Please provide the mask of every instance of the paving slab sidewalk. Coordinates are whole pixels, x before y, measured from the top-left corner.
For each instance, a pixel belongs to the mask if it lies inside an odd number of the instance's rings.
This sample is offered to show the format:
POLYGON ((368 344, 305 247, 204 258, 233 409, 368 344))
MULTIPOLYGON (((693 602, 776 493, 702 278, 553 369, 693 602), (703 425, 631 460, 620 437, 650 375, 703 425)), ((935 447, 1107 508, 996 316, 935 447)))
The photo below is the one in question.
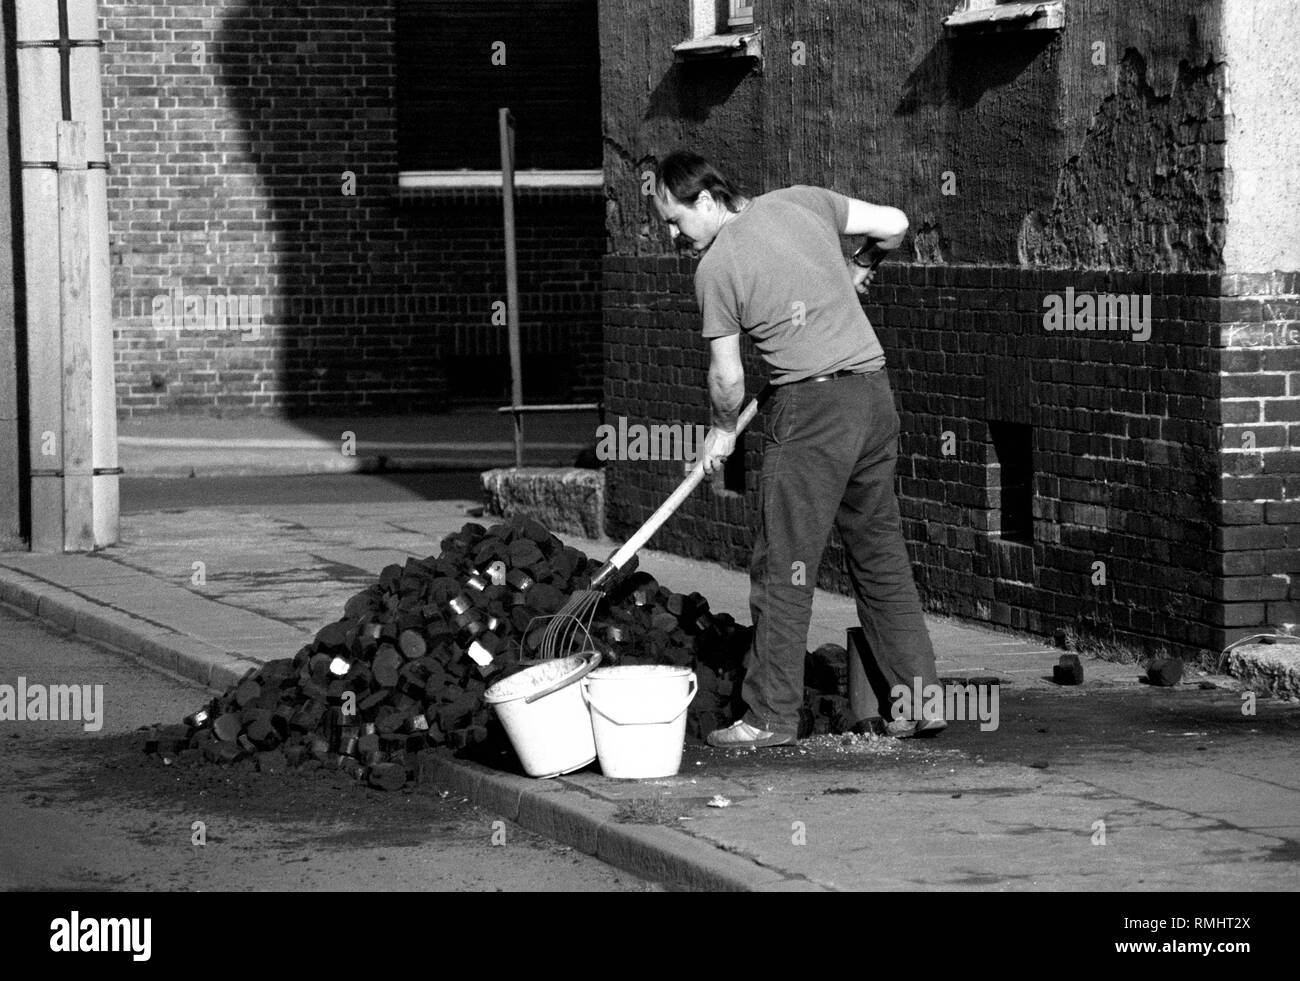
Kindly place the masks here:
MULTIPOLYGON (((613 781, 592 770, 539 782, 445 756, 423 776, 516 821, 642 876, 687 888, 742 890, 1061 888, 1206 888, 1207 868, 1216 876, 1214 888, 1295 887, 1294 867, 1263 860, 1288 840, 1300 791, 1296 778, 1279 779, 1272 766, 1237 776, 1208 811, 1185 794, 1221 758, 1200 757, 1153 781, 1124 782, 1127 746, 1097 740, 1092 770, 1056 768, 980 756, 980 742, 960 733, 962 722, 935 741, 822 737, 760 755, 689 746, 680 775, 659 781, 613 781), (1124 849, 1097 849, 1088 842, 1099 813, 1123 828, 1124 849), (1261 800, 1265 814, 1255 826, 1218 815, 1241 799, 1261 800), (1199 845, 1190 851, 1177 832, 1191 829, 1199 845), (1262 857, 1243 866, 1241 855, 1262 857)), ((388 563, 435 554, 441 538, 475 517, 473 501, 376 504, 192 508, 125 515, 120 546, 92 555, 0 554, 0 600, 214 688, 226 687, 253 665, 294 654, 388 563)), ((1091 694, 1148 697, 1137 684, 1138 667, 1088 660, 1085 688, 1060 691, 1049 679, 1058 652, 1038 640, 930 616, 941 676, 998 675, 1008 708, 1028 733, 1044 697, 1064 707, 1091 694)), ((672 589, 701 591, 715 608, 749 622, 745 573, 647 550, 640 565, 672 589)), ((851 599, 818 592, 809 646, 841 642, 856 617, 851 599)), ((602 558, 614 543, 568 539, 579 548, 602 558)), ((1235 698, 1230 678, 1206 682, 1235 698)))

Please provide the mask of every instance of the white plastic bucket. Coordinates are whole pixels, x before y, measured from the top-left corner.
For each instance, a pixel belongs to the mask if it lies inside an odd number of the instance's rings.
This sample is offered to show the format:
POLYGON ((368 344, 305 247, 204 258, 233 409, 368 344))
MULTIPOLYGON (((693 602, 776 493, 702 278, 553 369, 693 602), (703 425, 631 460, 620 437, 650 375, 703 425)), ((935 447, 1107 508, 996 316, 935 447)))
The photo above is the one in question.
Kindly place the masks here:
POLYGON ((597 759, 590 714, 585 705, 581 690, 581 680, 601 659, 597 652, 589 660, 579 655, 540 663, 518 672, 488 688, 484 695, 485 702, 493 706, 526 773, 532 777, 549 778, 579 769, 597 759))
POLYGON ((672 776, 679 771, 683 750, 687 710, 697 691, 697 677, 689 668, 666 665, 628 666, 600 668, 591 672, 582 684, 583 697, 588 703, 597 753, 603 773, 609 778, 646 779, 672 776))

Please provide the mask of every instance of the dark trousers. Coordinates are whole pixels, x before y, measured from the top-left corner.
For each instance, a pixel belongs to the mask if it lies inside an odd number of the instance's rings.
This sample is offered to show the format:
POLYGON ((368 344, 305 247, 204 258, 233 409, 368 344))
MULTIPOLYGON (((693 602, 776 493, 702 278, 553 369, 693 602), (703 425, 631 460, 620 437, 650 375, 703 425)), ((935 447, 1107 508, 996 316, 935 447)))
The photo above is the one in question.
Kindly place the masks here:
POLYGON ((760 496, 760 519, 751 566, 751 608, 755 632, 742 693, 749 710, 744 720, 762 730, 796 733, 803 699, 805 650, 817 572, 832 525, 842 538, 861 627, 889 685, 937 684, 935 660, 903 538, 894 487, 899 421, 885 370, 820 382, 807 381, 779 387, 768 405, 760 496))

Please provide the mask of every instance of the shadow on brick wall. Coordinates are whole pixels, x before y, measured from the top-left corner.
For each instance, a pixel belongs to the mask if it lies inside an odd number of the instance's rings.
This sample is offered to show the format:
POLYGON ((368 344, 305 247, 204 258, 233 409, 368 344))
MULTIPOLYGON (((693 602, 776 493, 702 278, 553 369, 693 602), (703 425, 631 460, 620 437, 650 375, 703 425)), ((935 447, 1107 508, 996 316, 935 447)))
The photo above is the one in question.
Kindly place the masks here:
POLYGON ((225 222, 226 234, 249 242, 243 270, 228 273, 262 292, 284 389, 279 395, 280 408, 292 417, 320 412, 399 413, 438 410, 445 404, 445 344, 431 328, 434 303, 412 245, 437 230, 410 225, 394 210, 397 167, 390 11, 356 8, 346 21, 321 17, 315 6, 262 1, 226 8, 212 53, 221 97, 240 122, 243 156, 252 166, 221 174, 234 218, 225 222))

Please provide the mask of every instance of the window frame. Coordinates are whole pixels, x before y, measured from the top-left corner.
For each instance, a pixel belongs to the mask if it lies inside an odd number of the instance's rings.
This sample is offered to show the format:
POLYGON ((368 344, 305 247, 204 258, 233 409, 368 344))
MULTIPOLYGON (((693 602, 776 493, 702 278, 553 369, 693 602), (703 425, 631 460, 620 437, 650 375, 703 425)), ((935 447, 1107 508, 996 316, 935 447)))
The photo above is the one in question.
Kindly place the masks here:
POLYGON ((754 24, 756 0, 726 0, 725 5, 718 0, 690 0, 691 38, 673 46, 674 58, 679 61, 724 58, 741 58, 748 59, 762 67, 762 28, 754 24))
POLYGON ((755 4, 754 0, 729 0, 727 23, 728 28, 733 30, 742 27, 752 27, 755 20, 754 8, 755 4))

